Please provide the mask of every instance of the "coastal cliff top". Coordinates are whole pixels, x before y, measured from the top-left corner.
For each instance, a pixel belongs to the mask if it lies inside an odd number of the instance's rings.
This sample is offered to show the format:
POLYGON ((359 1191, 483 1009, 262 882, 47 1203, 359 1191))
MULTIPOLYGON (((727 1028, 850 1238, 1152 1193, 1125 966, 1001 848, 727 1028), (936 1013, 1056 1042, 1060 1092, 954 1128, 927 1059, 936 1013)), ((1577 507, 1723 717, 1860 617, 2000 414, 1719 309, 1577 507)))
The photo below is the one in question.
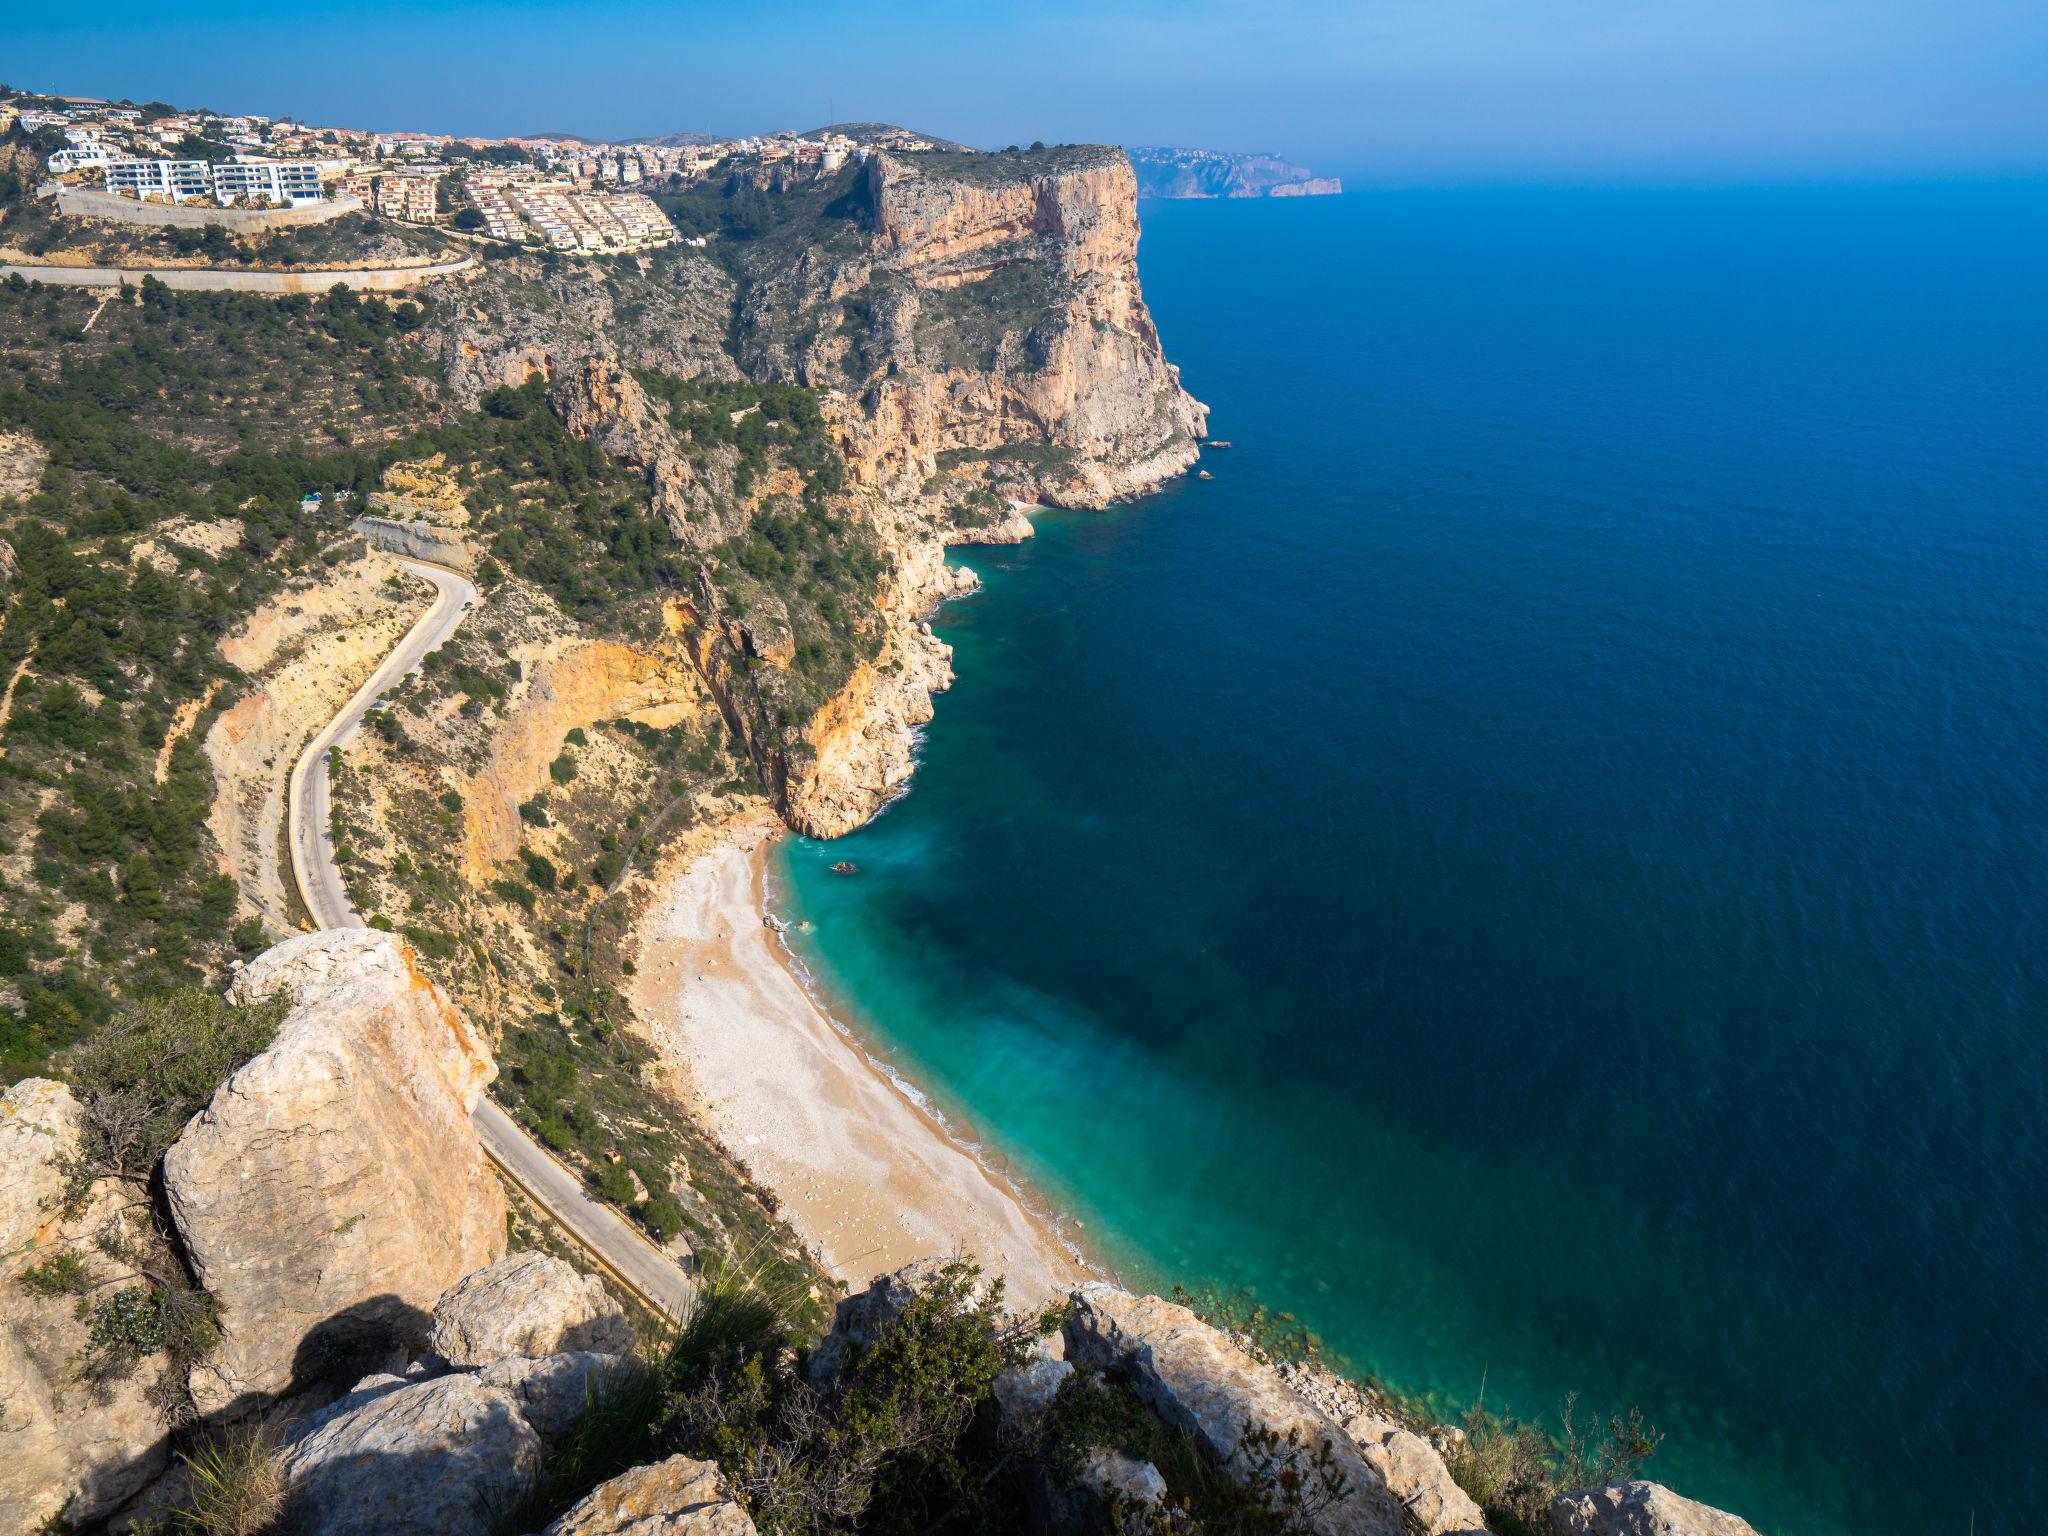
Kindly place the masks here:
POLYGON ((1123 150, 1113 145, 1075 144, 1025 149, 987 151, 937 149, 912 152, 886 151, 892 163, 905 165, 930 178, 986 186, 1006 185, 1047 176, 1108 168, 1128 163, 1123 150))

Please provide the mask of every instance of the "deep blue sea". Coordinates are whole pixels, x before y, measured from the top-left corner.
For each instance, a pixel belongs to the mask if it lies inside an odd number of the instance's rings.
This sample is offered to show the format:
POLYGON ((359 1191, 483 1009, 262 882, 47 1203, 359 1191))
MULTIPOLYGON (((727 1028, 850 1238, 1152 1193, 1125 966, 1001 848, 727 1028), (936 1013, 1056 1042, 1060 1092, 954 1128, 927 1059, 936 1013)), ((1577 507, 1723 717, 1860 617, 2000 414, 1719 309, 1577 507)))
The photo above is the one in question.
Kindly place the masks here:
POLYGON ((1474 1399, 1550 1416, 1570 1390, 1594 1413, 1637 1403, 1669 1437, 1649 1473, 1782 1533, 2033 1533, 2048 1499, 2048 184, 1818 189, 1398 192, 1296 202, 1145 205, 1141 269, 1167 348, 1233 448, 1206 457, 1214 477, 1105 514, 1050 514, 1025 546, 961 552, 987 589, 939 615, 961 678, 930 727, 913 790, 866 830, 835 844, 790 844, 776 881, 801 951, 853 1020, 995 1153, 1029 1175, 1133 1284, 1233 1288, 1300 1317, 1352 1366, 1454 1409, 1474 1399))

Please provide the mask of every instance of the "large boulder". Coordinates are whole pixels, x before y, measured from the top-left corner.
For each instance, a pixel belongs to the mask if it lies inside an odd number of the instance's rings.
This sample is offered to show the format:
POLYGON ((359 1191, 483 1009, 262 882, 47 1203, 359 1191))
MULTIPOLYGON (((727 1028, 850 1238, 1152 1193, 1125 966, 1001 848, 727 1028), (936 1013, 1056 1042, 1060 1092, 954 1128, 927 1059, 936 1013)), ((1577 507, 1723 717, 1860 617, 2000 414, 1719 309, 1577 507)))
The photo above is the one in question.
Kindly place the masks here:
POLYGON ((505 1246, 505 1203, 468 1116, 497 1070, 484 1041, 419 970, 409 949, 393 936, 364 928, 298 936, 256 958, 230 989, 239 1002, 286 992, 293 1003, 271 1046, 236 1072, 185 1130, 163 1161, 166 1195, 199 1279, 221 1304, 226 1338, 207 1368, 195 1373, 192 1391, 202 1410, 233 1415, 372 1351, 414 1341, 426 1331, 429 1310, 453 1282, 500 1257, 505 1246))
POLYGON ((417 1383, 390 1376, 371 1379, 308 1422, 282 1452, 289 1526, 301 1536, 495 1536, 498 1522, 533 1485, 541 1457, 541 1441, 512 1393, 467 1374, 452 1374, 417 1383))
MULTIPOLYGON (((1290 1390, 1278 1374, 1186 1308, 1157 1297, 1134 1297, 1103 1284, 1077 1290, 1066 1332, 1067 1357, 1074 1365, 1119 1373, 1168 1425, 1189 1432, 1207 1455, 1242 1478, 1256 1473, 1262 1455, 1253 1437, 1260 1432, 1299 1437, 1298 1467, 1328 1445, 1335 1470, 1345 1478, 1347 1494, 1316 1514, 1312 1528, 1328 1536, 1406 1536, 1403 1506, 1382 1472, 1330 1417, 1290 1390)), ((1483 1523, 1475 1520, 1470 1529, 1483 1532, 1483 1523)))
POLYGON ((1759 1536, 1749 1523, 1734 1515, 1687 1499, 1656 1483, 1638 1480, 1595 1489, 1582 1490, 1562 1495, 1551 1505, 1550 1520, 1554 1536, 1759 1536))
POLYGON ((511 1393, 522 1413, 544 1442, 554 1443, 572 1432, 592 1402, 609 1394, 637 1368, 622 1355, 585 1352, 571 1352, 539 1358, 513 1358, 497 1361, 476 1374, 481 1383, 511 1393))
POLYGON ((531 1358, 576 1351, 622 1353, 633 1347, 634 1334, 625 1314, 597 1277, 580 1274, 563 1260, 537 1251, 512 1254, 461 1280, 435 1303, 430 1344, 453 1367, 468 1368, 516 1357, 531 1358))
POLYGON ((743 1507, 734 1499, 715 1465, 678 1455, 661 1462, 637 1467, 603 1484, 549 1526, 543 1536, 755 1536, 755 1526, 743 1507))
POLYGON ((78 1256, 102 1296, 141 1280, 133 1265, 102 1252, 92 1239, 120 1224, 124 1198, 107 1185, 94 1187, 81 1210, 67 1217, 57 1207, 66 1179, 59 1160, 77 1152, 80 1107, 67 1086, 48 1080, 27 1078, 0 1095, 0 1536, 32 1531, 68 1504, 69 1518, 82 1523, 108 1513, 154 1477, 168 1461, 167 1436, 144 1394, 155 1365, 94 1389, 76 1378, 77 1363, 86 1352, 90 1323, 78 1316, 72 1295, 39 1295, 20 1284, 23 1273, 66 1251, 78 1256))

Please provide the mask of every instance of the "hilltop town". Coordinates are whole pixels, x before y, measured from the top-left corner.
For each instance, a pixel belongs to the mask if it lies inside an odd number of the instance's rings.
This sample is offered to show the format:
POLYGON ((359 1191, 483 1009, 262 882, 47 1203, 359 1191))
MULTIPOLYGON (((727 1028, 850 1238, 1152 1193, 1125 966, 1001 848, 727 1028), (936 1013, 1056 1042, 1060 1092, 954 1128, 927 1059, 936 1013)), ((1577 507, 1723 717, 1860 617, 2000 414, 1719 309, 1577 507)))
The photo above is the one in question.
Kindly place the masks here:
POLYGON ((16 126, 46 149, 48 182, 65 210, 121 221, 130 203, 134 222, 155 222, 147 208, 174 207, 246 215, 290 209, 306 220, 364 211, 407 224, 439 227, 455 236, 516 246, 602 254, 648 250, 684 239, 655 199, 742 173, 769 189, 835 174, 880 148, 911 152, 938 147, 938 142, 900 129, 871 125, 691 142, 592 143, 564 134, 490 138, 314 125, 291 117, 175 109, 171 105, 13 92, 0 85, 0 133, 16 126))

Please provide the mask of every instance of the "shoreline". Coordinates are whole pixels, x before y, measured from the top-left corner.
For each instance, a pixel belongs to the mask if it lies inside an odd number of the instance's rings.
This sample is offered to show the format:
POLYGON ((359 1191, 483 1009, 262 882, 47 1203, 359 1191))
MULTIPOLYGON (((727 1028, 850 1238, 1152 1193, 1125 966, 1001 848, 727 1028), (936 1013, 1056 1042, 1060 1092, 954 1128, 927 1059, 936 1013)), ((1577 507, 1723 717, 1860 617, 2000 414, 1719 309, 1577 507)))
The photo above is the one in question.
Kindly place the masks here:
POLYGON ((677 850, 650 874, 650 896, 635 925, 632 1001, 639 1028, 656 1051, 683 1112, 693 1113, 779 1202, 782 1214, 827 1272, 852 1287, 920 1258, 962 1254, 1007 1279, 1006 1298, 1017 1307, 1037 1307, 1102 1274, 1061 1232, 1038 1194, 989 1166, 947 1126, 923 1091, 879 1060, 854 1031, 817 997, 808 973, 767 920, 765 864, 784 827, 765 813, 729 824, 677 850))

